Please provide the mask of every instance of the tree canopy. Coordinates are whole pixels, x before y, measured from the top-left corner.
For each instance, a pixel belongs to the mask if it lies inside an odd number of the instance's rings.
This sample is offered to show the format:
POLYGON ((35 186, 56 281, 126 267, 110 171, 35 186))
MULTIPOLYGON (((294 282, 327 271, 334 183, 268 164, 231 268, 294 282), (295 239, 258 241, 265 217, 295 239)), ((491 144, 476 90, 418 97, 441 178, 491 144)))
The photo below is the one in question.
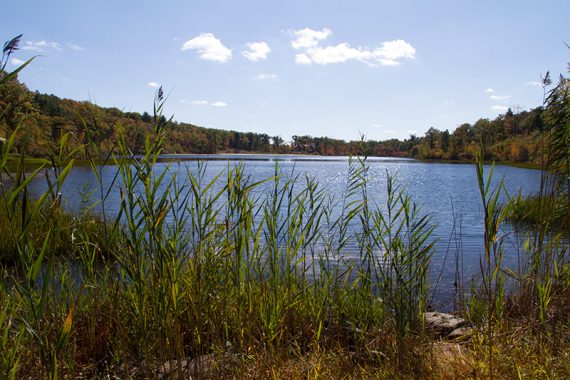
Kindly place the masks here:
MULTIPOLYGON (((487 160, 539 163, 541 147, 539 135, 543 132, 544 114, 542 106, 528 111, 514 112, 510 109, 504 114, 492 119, 479 119, 474 124, 462 123, 454 131, 440 130, 431 126, 422 137, 413 135, 403 140, 393 139, 381 141, 347 141, 325 137, 293 136, 291 142, 285 142, 281 136, 270 136, 264 133, 244 132, 200 127, 189 123, 168 121, 167 126, 168 131, 164 146, 164 153, 229 153, 233 152, 278 153, 295 153, 325 155, 352 155, 367 154, 373 156, 412 157, 423 159, 472 160, 479 154, 487 160)), ((113 150, 119 124, 123 127, 133 153, 143 152, 146 135, 151 130, 152 116, 147 112, 123 112, 116 108, 105 108, 86 101, 62 99, 55 95, 32 92, 15 77, 0 84, 0 135, 5 137, 21 124, 21 131, 18 141, 19 148, 34 156, 47 156, 62 134, 70 131, 76 143, 83 144, 90 138, 99 142, 104 151, 113 150)))

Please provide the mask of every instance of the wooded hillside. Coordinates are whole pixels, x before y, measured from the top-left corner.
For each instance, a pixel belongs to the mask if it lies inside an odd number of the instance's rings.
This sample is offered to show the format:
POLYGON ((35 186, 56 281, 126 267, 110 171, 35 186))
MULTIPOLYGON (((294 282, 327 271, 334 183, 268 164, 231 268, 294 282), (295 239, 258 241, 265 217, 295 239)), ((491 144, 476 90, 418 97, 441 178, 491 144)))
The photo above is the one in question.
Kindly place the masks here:
MULTIPOLYGON (((215 153, 238 152, 273 153, 298 153, 328 155, 364 154, 363 149, 371 156, 388 156, 411 157, 423 159, 473 160, 478 153, 490 160, 517 162, 538 162, 540 154, 540 137, 543 127, 544 112, 541 106, 531 110, 515 113, 510 110, 494 119, 480 119, 473 124, 464 123, 451 132, 447 130, 442 131, 432 127, 421 137, 412 135, 404 140, 367 141, 364 145, 359 141, 347 141, 325 137, 293 136, 291 141, 284 141, 282 137, 261 133, 230 131, 202 127, 178 121, 169 121, 167 138, 164 145, 164 153, 215 153)), ((72 138, 76 144, 85 144, 89 137, 100 143, 104 151, 112 150, 117 139, 117 126, 122 125, 133 153, 141 153, 144 148, 145 136, 151 130, 152 116, 148 113, 124 112, 116 108, 105 108, 86 101, 77 101, 31 91, 15 77, 0 86, 0 136, 7 136, 21 123, 18 146, 31 156, 47 156, 64 132, 73 132, 72 138)))

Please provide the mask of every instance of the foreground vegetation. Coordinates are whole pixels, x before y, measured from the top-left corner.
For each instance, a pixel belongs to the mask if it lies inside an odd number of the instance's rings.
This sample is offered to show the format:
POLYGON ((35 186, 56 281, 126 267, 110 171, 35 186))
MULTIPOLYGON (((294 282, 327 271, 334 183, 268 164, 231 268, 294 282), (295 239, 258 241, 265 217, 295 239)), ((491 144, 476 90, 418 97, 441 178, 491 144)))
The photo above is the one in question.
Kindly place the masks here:
MULTIPOLYGON (((184 179, 153 170, 167 139, 169 121, 162 117, 163 97, 159 89, 148 134, 144 135, 143 156, 134 156, 125 126, 116 123, 116 145, 109 149, 106 141, 89 136, 83 145, 69 145, 70 134, 62 133, 57 147, 31 172, 24 171, 25 145, 17 147, 21 123, 1 147, 0 253, 4 276, 0 284, 0 378, 104 378, 155 378, 165 374, 164 367, 174 368, 170 377, 183 376, 182 367, 187 359, 195 359, 195 371, 206 377, 298 378, 303 377, 521 377, 569 378, 570 374, 570 268, 567 243, 562 235, 542 235, 518 253, 525 264, 518 273, 501 266, 504 254, 499 228, 511 209, 497 204, 502 187, 490 188, 491 173, 484 173, 482 163, 477 166, 486 233, 481 245, 481 282, 462 294, 460 311, 475 326, 472 335, 445 343, 427 331, 423 320, 429 292, 428 269, 433 248, 430 222, 393 178, 386 178, 387 202, 378 206, 368 195, 368 165, 365 159, 350 160, 343 199, 332 199, 313 179, 275 168, 274 176, 254 183, 242 166, 231 167, 209 180, 204 165, 186 172, 184 179), (100 186, 85 192, 82 210, 74 215, 64 211, 61 190, 77 156, 86 157, 100 186), (46 180, 47 192, 32 200, 27 191, 32 180, 46 180), (121 193, 121 205, 113 214, 106 207, 106 199, 112 190, 121 193), (110 183, 102 178, 100 162, 116 164, 117 173, 110 183), (9 154, 19 151, 20 162, 15 169, 7 167, 9 154), (346 252, 347 245, 358 246, 356 252, 346 252)), ((3 53, 10 56, 9 43, 3 53)))

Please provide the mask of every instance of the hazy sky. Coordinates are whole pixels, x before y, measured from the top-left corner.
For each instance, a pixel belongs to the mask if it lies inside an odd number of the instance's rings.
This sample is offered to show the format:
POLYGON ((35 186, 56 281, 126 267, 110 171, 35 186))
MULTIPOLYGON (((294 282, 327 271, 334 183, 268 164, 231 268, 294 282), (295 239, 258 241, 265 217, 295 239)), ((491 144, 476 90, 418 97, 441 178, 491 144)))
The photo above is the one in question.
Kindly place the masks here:
POLYGON ((156 86, 162 85, 169 96, 165 112, 177 120, 214 128, 261 132, 288 138, 294 134, 356 139, 362 132, 370 139, 404 138, 413 133, 422 134, 430 127, 452 130, 463 122, 474 122, 481 117, 493 118, 510 106, 525 109, 541 104, 540 74, 550 70, 556 75, 565 70, 570 54, 564 42, 570 43, 570 1, 486 1, 310 1, 133 1, 39 1, 17 0, 3 3, 0 36, 3 42, 23 32, 21 48, 13 57, 13 66, 35 54, 42 55, 19 76, 30 89, 78 100, 90 99, 102 106, 137 112, 151 111, 156 86))

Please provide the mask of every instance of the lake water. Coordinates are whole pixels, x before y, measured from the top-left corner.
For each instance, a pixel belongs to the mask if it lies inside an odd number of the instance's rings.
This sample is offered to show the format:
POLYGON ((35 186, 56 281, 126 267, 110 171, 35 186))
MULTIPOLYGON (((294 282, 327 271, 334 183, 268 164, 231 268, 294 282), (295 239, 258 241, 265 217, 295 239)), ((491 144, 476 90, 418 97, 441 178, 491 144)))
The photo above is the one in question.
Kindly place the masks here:
MULTIPOLYGON (((470 164, 426 163, 408 159, 380 158, 369 158, 370 171, 369 198, 382 208, 386 201, 386 172, 397 176, 397 181, 421 208, 422 212, 431 216, 432 223, 436 225, 432 238, 437 240, 430 270, 433 287, 436 300, 441 304, 449 303, 453 290, 453 283, 458 269, 466 281, 479 273, 479 260, 483 250, 483 212, 477 182, 475 166, 470 164), (461 260, 456 263, 456 254, 460 254, 461 260)), ((207 176, 211 178, 216 174, 239 162, 243 162, 247 173, 251 174, 254 181, 273 176, 277 160, 283 173, 298 173, 313 176, 332 196, 341 197, 346 187, 349 160, 345 157, 326 157, 287 155, 165 155, 155 168, 158 173, 170 167, 168 177, 176 172, 179 182, 184 182, 187 167, 194 172, 198 166, 196 160, 207 160, 207 176)), ((495 167, 493 181, 496 186, 502 178, 510 195, 521 191, 523 195, 537 193, 541 173, 537 170, 525 169, 499 165, 495 167)), ((90 167, 78 166, 71 171, 63 190, 63 197, 68 207, 78 209, 81 199, 80 194, 87 188, 95 189, 98 185, 90 167)), ((518 265, 517 248, 523 239, 508 225, 503 225, 506 251, 505 263, 511 266, 518 265)), ((119 191, 112 191, 106 206, 109 213, 117 212, 119 205, 119 191)), ((104 178, 109 179, 116 173, 116 166, 107 166, 102 169, 104 178)), ((45 184, 40 181, 35 183, 32 190, 38 193, 45 189, 45 184)), ((486 174, 491 166, 485 166, 486 174)))

